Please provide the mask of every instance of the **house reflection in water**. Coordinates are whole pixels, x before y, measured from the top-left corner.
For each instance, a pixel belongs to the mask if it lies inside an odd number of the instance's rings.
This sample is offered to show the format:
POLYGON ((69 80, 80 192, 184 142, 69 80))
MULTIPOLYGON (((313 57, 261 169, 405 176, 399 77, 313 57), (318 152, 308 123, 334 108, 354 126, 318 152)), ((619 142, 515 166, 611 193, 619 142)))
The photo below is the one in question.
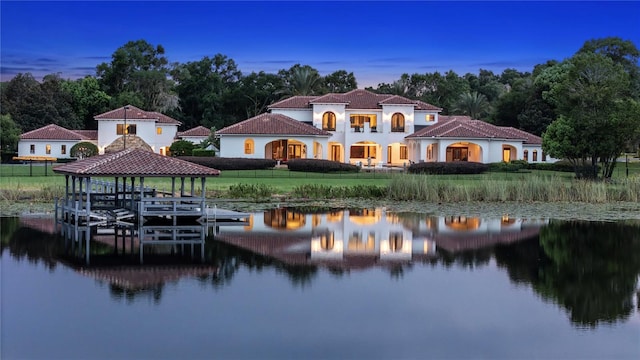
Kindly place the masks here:
POLYGON ((278 208, 261 213, 254 213, 245 227, 219 227, 214 239, 263 255, 275 258, 288 264, 307 265, 324 265, 335 268, 352 269, 391 265, 436 258, 438 251, 455 252, 486 247, 501 243, 508 243, 536 236, 546 220, 517 219, 506 216, 500 219, 485 219, 461 216, 435 217, 412 213, 392 213, 382 208, 370 209, 338 210, 320 213, 307 213, 305 209, 278 208))

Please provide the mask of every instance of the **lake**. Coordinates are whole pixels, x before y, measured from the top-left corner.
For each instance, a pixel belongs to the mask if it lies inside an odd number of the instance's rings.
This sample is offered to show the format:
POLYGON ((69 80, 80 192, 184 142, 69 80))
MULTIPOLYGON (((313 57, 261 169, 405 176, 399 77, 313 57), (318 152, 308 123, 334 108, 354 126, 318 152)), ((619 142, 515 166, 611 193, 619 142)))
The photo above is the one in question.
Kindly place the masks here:
POLYGON ((1 252, 1 359, 333 359, 482 358, 501 359, 640 359, 640 220, 610 222, 568 221, 540 218, 442 216, 388 211, 384 208, 356 209, 279 208, 251 214, 250 220, 241 224, 209 224, 203 227, 207 237, 205 249, 162 245, 144 250, 144 264, 140 264, 135 244, 133 254, 104 240, 91 241, 90 264, 58 236, 52 217, 25 216, 0 218, 1 252))

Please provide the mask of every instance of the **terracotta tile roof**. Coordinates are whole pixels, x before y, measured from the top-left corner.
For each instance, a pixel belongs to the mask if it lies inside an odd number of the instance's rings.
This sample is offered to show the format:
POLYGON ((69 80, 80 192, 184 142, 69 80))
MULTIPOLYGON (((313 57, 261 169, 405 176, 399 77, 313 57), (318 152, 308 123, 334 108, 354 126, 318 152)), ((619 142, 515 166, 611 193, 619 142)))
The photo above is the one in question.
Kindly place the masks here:
MULTIPOLYGON (((131 105, 126 105, 128 109, 126 111, 126 118, 133 120, 154 120, 159 123, 180 125, 180 122, 166 115, 156 112, 148 112, 131 105)), ((97 115, 93 118, 96 120, 123 120, 125 117, 125 106, 97 115)))
POLYGON ((418 100, 412 100, 401 96, 386 94, 378 94, 362 89, 356 89, 345 93, 332 93, 321 96, 295 96, 278 102, 269 106, 269 109, 280 109, 284 108, 299 109, 310 108, 312 104, 328 103, 335 104, 347 104, 346 109, 381 109, 383 105, 413 105, 416 110, 427 110, 440 111, 443 109, 418 100))
POLYGON ((219 170, 210 168, 172 157, 169 157, 138 149, 127 149, 115 153, 100 155, 62 165, 54 168, 53 171, 57 173, 81 176, 137 176, 160 177, 183 176, 194 176, 198 177, 215 176, 219 175, 219 170))
POLYGON ((514 140, 523 140, 525 144, 541 144, 541 138, 518 129, 497 126, 480 120, 472 120, 467 116, 439 116, 439 120, 437 124, 423 128, 406 137, 409 138, 436 137, 441 138, 492 138, 514 140))
POLYGON ((269 106, 268 108, 310 108, 310 101, 318 97, 316 96, 295 96, 279 101, 269 106))
POLYGON ((203 126, 198 126, 191 129, 180 132, 177 133, 177 137, 188 137, 203 136, 207 137, 211 134, 211 130, 203 126))
POLYGON ((100 281, 106 281, 114 285, 129 289, 144 289, 170 282, 176 282, 182 278, 198 277, 217 274, 218 269, 210 265, 159 265, 129 266, 124 265, 118 266, 87 267, 83 266, 75 268, 80 274, 94 278, 100 281))
POLYGON ((323 95, 309 101, 309 103, 314 104, 349 104, 347 103, 349 102, 342 98, 339 94, 331 93, 329 94, 323 95))
POLYGON ((67 129, 58 125, 54 124, 50 124, 45 126, 25 133, 20 136, 21 139, 33 139, 56 140, 88 140, 90 139, 81 134, 75 131, 67 129))
POLYGON ((244 134, 267 135, 300 135, 323 136, 332 136, 329 132, 317 128, 281 114, 265 113, 229 126, 217 131, 217 135, 244 134))
POLYGON ((87 140, 97 140, 98 138, 98 131, 96 130, 71 130, 77 133, 83 137, 87 140))

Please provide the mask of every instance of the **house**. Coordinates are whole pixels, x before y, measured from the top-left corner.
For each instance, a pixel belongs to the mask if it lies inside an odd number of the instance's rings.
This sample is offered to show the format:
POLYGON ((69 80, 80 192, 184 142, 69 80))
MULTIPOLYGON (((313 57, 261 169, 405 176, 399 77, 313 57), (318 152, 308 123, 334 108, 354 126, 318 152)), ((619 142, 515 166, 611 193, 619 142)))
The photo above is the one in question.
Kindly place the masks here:
POLYGON ((98 123, 98 130, 72 130, 53 124, 48 125, 28 132, 21 135, 18 145, 18 157, 24 158, 29 157, 70 158, 71 147, 80 142, 91 142, 97 146, 100 154, 116 151, 125 148, 142 148, 162 155, 166 155, 171 144, 177 139, 184 139, 198 144, 209 136, 210 130, 201 126, 182 132, 178 132, 179 121, 160 113, 145 111, 130 105, 128 105, 93 117, 98 123))
MULTIPOLYGON (((200 144, 211 136, 212 132, 211 130, 203 126, 198 126, 191 129, 182 132, 178 132, 176 138, 180 140, 183 140, 191 142, 196 145, 200 144)), ((206 147, 207 150, 213 150, 217 153, 220 151, 212 144, 211 144, 206 147)))
POLYGON ((357 89, 342 94, 335 93, 319 96, 293 96, 270 105, 268 112, 222 129, 216 132, 220 139, 220 157, 246 157, 285 160, 296 158, 318 158, 356 164, 383 166, 402 166, 411 162, 462 161, 476 161, 485 163, 523 159, 530 162, 553 161, 542 153, 540 137, 513 128, 501 127, 465 117, 452 117, 439 115, 442 109, 424 102, 390 94, 378 94, 362 89, 357 89))
POLYGON ((98 144, 99 153, 105 153, 109 146, 113 144, 114 150, 119 149, 126 148, 126 142, 130 140, 146 143, 154 153, 158 153, 162 155, 166 155, 169 148, 176 138, 178 127, 182 123, 174 119, 158 112, 153 112, 145 111, 131 105, 127 105, 93 117, 98 123, 98 144))
POLYGON ((97 144, 97 131, 93 130, 70 130, 55 124, 50 124, 43 127, 22 134, 18 143, 18 157, 26 158, 43 156, 54 158, 70 158, 71 147, 80 142, 89 142, 97 144))

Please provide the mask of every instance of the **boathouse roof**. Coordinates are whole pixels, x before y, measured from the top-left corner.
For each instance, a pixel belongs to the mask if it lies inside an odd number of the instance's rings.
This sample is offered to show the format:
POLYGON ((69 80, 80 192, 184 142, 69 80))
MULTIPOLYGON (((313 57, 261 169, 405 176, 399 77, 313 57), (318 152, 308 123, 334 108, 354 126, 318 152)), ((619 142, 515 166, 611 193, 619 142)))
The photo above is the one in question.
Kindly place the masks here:
POLYGON ((84 177, 99 176, 147 177, 177 177, 181 176, 190 177, 202 177, 219 176, 220 170, 210 168, 183 160, 154 153, 139 149, 127 149, 115 153, 100 155, 81 160, 55 167, 53 171, 57 173, 84 177))

